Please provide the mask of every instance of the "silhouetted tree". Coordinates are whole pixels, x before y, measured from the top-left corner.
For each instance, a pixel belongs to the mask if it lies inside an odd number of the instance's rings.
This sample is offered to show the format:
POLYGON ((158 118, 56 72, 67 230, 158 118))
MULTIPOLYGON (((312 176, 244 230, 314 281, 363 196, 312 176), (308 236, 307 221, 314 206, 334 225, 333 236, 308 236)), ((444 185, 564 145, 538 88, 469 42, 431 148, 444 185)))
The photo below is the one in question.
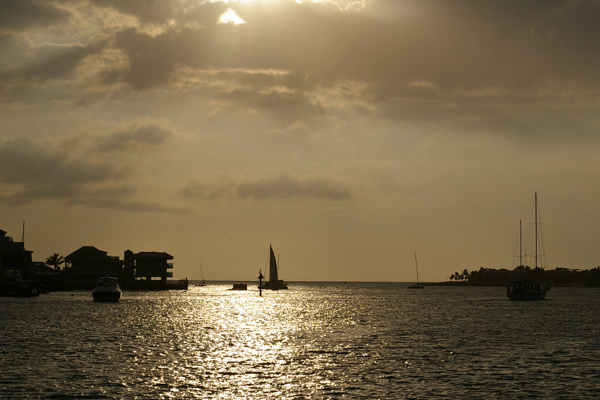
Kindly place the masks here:
POLYGON ((65 263, 64 257, 58 254, 58 253, 54 253, 46 259, 45 262, 46 265, 53 267, 57 270, 55 271, 60 271, 60 265, 65 263))
POLYGON ((466 269, 464 269, 460 275, 461 276, 461 280, 468 280, 469 278, 470 272, 466 269))

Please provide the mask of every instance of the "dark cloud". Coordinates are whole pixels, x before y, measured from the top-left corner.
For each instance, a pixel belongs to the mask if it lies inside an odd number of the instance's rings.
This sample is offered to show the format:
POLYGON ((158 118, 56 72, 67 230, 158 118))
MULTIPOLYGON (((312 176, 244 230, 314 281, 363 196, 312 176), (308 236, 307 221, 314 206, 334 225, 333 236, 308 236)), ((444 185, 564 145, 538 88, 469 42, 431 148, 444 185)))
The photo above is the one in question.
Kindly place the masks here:
POLYGON ((65 77, 74 71, 77 66, 89 56, 99 53, 102 49, 102 44, 95 43, 87 45, 75 45, 64 48, 53 48, 53 55, 46 60, 31 64, 25 67, 14 69, 8 71, 0 72, 0 84, 10 82, 15 83, 21 81, 25 83, 34 82, 38 82, 42 83, 49 79, 56 79, 65 77))
POLYGON ((213 3, 204 1, 203 3, 195 2, 191 4, 187 4, 186 12, 183 14, 182 19, 183 23, 191 23, 195 25, 206 26, 214 26, 218 22, 220 17, 228 8, 228 4, 221 2, 215 2, 213 3))
MULTIPOLYGON (((600 55, 593 50, 600 39, 600 4, 590 1, 493 1, 489 2, 424 0, 417 4, 400 0, 369 2, 369 9, 358 13, 311 2, 295 3, 227 2, 247 23, 238 26, 216 24, 216 16, 224 10, 224 3, 187 3, 185 22, 190 22, 207 12, 212 16, 207 20, 198 21, 200 28, 182 28, 183 18, 174 28, 154 37, 132 28, 118 34, 115 43, 128 57, 130 66, 120 71, 109 71, 105 82, 113 82, 119 77, 138 90, 161 86, 171 81, 179 66, 222 69, 276 69, 291 71, 283 85, 293 91, 302 92, 349 79, 369 83, 369 93, 379 100, 398 98, 421 100, 467 93, 484 88, 497 87, 531 102, 531 94, 550 89, 557 90, 561 84, 597 85, 600 79, 596 71, 600 55)), ((116 1, 99 0, 94 3, 141 16, 153 7, 140 0, 126 5, 116 1)), ((231 98, 248 99, 253 89, 260 90, 274 78, 259 74, 245 76, 253 87, 232 93, 231 98)), ((280 104, 283 113, 296 95, 280 95, 272 91, 254 104, 273 110, 272 104, 280 104)), ((164 2, 149 21, 178 16, 174 2, 164 2)))
POLYGON ((155 202, 140 201, 128 199, 124 199, 120 197, 112 197, 102 196, 100 197, 92 196, 70 199, 65 203, 68 205, 75 205, 90 208, 114 210, 115 211, 153 213, 186 213, 192 211, 189 208, 173 206, 169 206, 155 202))
POLYGON ((109 184, 116 180, 121 180, 125 175, 124 171, 110 164, 95 163, 82 159, 75 159, 65 151, 54 151, 43 148, 39 143, 27 138, 20 138, 5 142, 0 145, 0 182, 5 183, 9 189, 4 191, 3 200, 18 203, 28 203, 35 200, 66 199, 84 195, 86 187, 109 184))
POLYGON ((300 179, 287 174, 282 174, 278 176, 250 182, 246 182, 238 185, 237 191, 240 197, 258 199, 304 197, 311 197, 338 201, 351 199, 352 195, 350 191, 342 186, 327 178, 316 178, 300 179))
POLYGON ((118 34, 116 38, 116 45, 125 51, 129 59, 129 67, 122 71, 121 75, 124 80, 135 89, 140 90, 162 85, 168 82, 175 70, 176 65, 184 65, 196 68, 208 66, 204 48, 208 47, 205 36, 205 30, 201 29, 196 30, 184 29, 178 32, 170 31, 155 37, 140 32, 134 27, 118 34))
POLYGON ((186 199, 218 200, 223 199, 232 199, 235 195, 236 184, 233 180, 227 183, 220 185, 207 185, 194 182, 188 184, 179 191, 180 196, 186 199))
POLYGON ((52 25, 66 22, 70 16, 69 11, 57 8, 51 1, 29 0, 2 0, 0 3, 0 31, 5 30, 23 31, 29 28, 36 27, 40 28, 52 25))
MULTIPOLYGON (((148 25, 102 30, 102 39, 91 37, 79 44, 27 48, 39 61, 20 68, 0 72, 0 82, 29 83, 69 77, 89 56, 109 53, 119 61, 95 64, 103 84, 112 86, 122 81, 137 91, 167 87, 187 89, 186 83, 203 86, 198 92, 229 103, 235 103, 275 118, 293 121, 335 112, 331 104, 320 101, 339 85, 354 84, 362 89, 350 93, 338 92, 333 95, 346 96, 356 110, 408 122, 445 121, 447 117, 471 113, 473 102, 485 102, 489 107, 520 103, 559 106, 569 103, 571 92, 586 93, 590 99, 600 90, 600 75, 596 72, 600 61, 600 52, 594 51, 600 38, 600 4, 596 1, 536 0, 527 1, 425 0, 417 2, 402 0, 383 0, 364 2, 366 6, 358 12, 343 9, 356 1, 335 1, 340 7, 325 6, 323 2, 220 2, 177 0, 92 0, 88 3, 72 0, 61 5, 93 6, 135 16, 148 25), (247 22, 239 25, 217 23, 219 15, 230 7, 247 22)), ((52 15, 53 3, 10 1, 2 4, 13 15, 23 15, 24 4, 33 6, 32 16, 46 11, 47 21, 64 22, 65 15, 52 15)), ((113 138, 114 143, 136 143, 138 139, 123 135, 113 138)))
POLYGON ((228 92, 224 92, 218 95, 222 99, 244 103, 247 107, 267 113, 276 118, 285 120, 294 121, 304 117, 324 114, 324 109, 320 104, 312 102, 306 94, 298 92, 281 92, 273 89, 263 88, 251 88, 247 89, 239 89, 228 92))
POLYGON ((50 188, 56 185, 63 187, 80 185, 90 183, 99 183, 114 179, 124 178, 125 172, 118 167, 105 163, 94 163, 82 158, 76 158, 66 151, 45 149, 40 143, 28 138, 18 138, 0 144, 0 182, 30 186, 41 186, 50 188))
POLYGON ((99 150, 104 152, 117 151, 130 151, 139 146, 154 146, 159 145, 167 141, 172 136, 172 132, 156 123, 136 123, 124 129, 114 132, 99 140, 99 150))
MULTIPOLYGON (((534 91, 561 82, 574 82, 586 85, 600 83, 596 69, 600 56, 594 49, 600 38, 600 4, 594 1, 538 0, 526 1, 427 0, 419 1, 387 0, 371 1, 362 12, 348 11, 311 2, 202 2, 182 0, 91 0, 96 7, 109 7, 122 13, 136 16, 143 22, 163 24, 164 33, 157 35, 144 33, 133 27, 118 33, 114 44, 126 54, 130 65, 124 69, 108 68, 103 75, 107 83, 122 78, 137 91, 170 83, 179 65, 198 69, 209 68, 281 69, 295 72, 288 76, 288 88, 303 90, 334 80, 353 79, 370 83, 385 96, 395 87, 401 95, 420 97, 433 94, 420 90, 405 90, 414 81, 428 81, 443 93, 474 90, 481 87, 498 86, 517 92, 526 88, 534 91), (218 18, 228 7, 233 9, 247 22, 238 26, 217 24, 218 18)), ((11 0, 2 3, 4 19, 20 26, 37 21, 64 22, 66 12, 53 7, 51 2, 11 0)), ((44 79, 63 76, 89 54, 99 51, 99 46, 88 43, 71 48, 50 60, 21 70, 21 76, 35 76, 44 79)), ((340 6, 347 7, 351 1, 337 1, 340 6)))
POLYGON ((189 183, 178 192, 183 198, 209 200, 232 199, 236 198, 261 200, 270 199, 292 198, 296 197, 303 198, 314 198, 337 201, 352 199, 352 194, 349 189, 329 178, 321 177, 299 178, 286 173, 263 179, 239 183, 232 180, 224 184, 211 184, 189 183))
POLYGON ((0 198, 0 202, 8 204, 27 204, 33 202, 55 200, 67 205, 77 205, 93 208, 105 208, 115 210, 147 212, 184 212, 188 209, 166 206, 155 202, 135 200, 137 191, 134 185, 127 181, 130 180, 129 171, 107 162, 97 162, 75 157, 67 151, 47 149, 33 139, 19 138, 0 143, 0 183, 4 184, 0 198))
POLYGON ((159 23, 163 23, 170 19, 176 18, 181 15, 186 7, 186 3, 190 3, 189 1, 175 0, 129 0, 125 1, 117 0, 91 0, 92 3, 100 7, 110 7, 122 13, 132 15, 138 17, 141 22, 159 23))

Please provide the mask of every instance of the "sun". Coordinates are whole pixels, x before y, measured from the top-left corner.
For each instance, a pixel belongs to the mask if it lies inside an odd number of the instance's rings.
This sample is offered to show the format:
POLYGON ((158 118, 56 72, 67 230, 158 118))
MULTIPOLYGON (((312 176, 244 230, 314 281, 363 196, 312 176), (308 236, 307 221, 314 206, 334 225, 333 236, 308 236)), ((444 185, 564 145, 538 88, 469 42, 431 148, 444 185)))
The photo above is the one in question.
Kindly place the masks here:
POLYGON ((231 23, 235 25, 237 25, 245 23, 245 21, 240 17, 237 14, 233 9, 229 9, 224 13, 222 14, 219 20, 219 23, 223 24, 227 24, 231 23))

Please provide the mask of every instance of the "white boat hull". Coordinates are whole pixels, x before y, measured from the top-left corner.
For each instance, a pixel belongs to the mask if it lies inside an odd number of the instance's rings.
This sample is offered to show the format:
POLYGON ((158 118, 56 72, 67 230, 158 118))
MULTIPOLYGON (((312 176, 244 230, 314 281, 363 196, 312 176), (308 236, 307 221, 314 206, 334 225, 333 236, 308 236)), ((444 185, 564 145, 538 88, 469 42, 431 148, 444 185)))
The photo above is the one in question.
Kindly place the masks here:
POLYGON ((92 293, 93 300, 96 302, 119 302, 121 295, 121 291, 119 286, 118 281, 115 277, 106 276, 99 278, 96 282, 96 286, 92 293))

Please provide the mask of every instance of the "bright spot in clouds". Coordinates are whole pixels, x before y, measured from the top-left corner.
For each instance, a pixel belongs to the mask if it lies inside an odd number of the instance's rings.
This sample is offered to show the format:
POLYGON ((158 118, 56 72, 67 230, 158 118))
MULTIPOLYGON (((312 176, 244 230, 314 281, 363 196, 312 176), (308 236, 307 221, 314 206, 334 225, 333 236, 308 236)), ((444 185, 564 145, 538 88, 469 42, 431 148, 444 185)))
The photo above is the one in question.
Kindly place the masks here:
POLYGON ((514 268, 511 258, 518 220, 526 217, 535 190, 540 195, 551 246, 548 266, 584 269, 600 266, 600 207, 600 157, 600 85, 597 54, 580 50, 600 47, 600 5, 599 1, 547 0, 513 1, 359 0, 0 0, 0 229, 18 236, 26 219, 29 231, 27 246, 37 261, 57 252, 65 255, 84 245, 94 245, 116 257, 126 249, 166 251, 176 258, 175 276, 200 279, 196 266, 200 257, 211 280, 253 279, 250 265, 260 266, 270 242, 284 257, 285 280, 412 281, 415 250, 422 254, 425 279, 444 280, 456 271, 484 268, 514 268))
POLYGON ((246 22, 236 14, 234 10, 230 9, 228 9, 225 13, 221 15, 221 16, 218 22, 223 24, 232 23, 236 25, 241 24, 246 22))

